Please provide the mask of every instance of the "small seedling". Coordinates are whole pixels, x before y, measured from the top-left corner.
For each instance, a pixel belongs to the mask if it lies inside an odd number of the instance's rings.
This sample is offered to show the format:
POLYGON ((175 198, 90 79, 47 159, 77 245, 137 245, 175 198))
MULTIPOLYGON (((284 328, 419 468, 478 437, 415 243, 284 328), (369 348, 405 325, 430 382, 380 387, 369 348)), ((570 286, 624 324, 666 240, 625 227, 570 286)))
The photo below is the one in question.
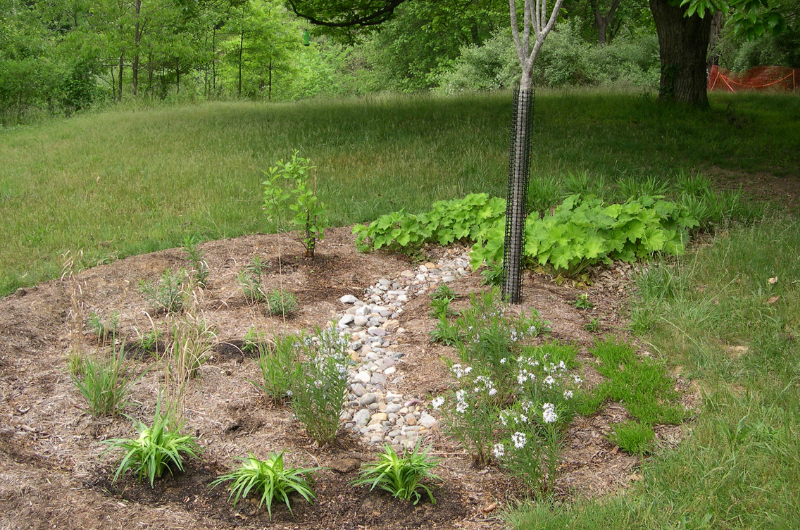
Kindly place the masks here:
POLYGON ((451 314, 450 305, 450 300, 446 299, 433 299, 431 303, 431 316, 437 319, 445 319, 451 314))
POLYGON ((242 341, 243 343, 241 350, 245 353, 250 354, 256 353, 259 349, 259 344, 261 341, 261 337, 259 333, 255 327, 251 326, 245 334, 242 341))
POLYGON ((263 384, 259 383, 252 383, 263 391, 272 401, 280 403, 284 402, 291 392, 296 377, 298 377, 297 366, 299 359, 299 353, 300 341, 298 337, 292 335, 284 336, 275 336, 273 344, 258 343, 259 358, 258 362, 262 375, 263 384))
POLYGON ((293 514, 288 496, 294 492, 300 494, 307 502, 312 503, 315 496, 309 484, 312 479, 311 474, 322 468, 312 468, 300 469, 289 467, 285 467, 283 459, 284 451, 279 454, 270 453, 268 460, 260 460, 251 453, 247 458, 242 458, 242 465, 237 469, 225 475, 219 477, 210 485, 214 487, 228 481, 234 482, 229 486, 230 492, 230 498, 234 498, 234 507, 240 499, 246 497, 251 490, 260 495, 259 507, 265 504, 271 521, 272 515, 272 504, 276 499, 286 504, 289 511, 293 514))
POLYGON ((163 311, 169 313, 179 313, 183 308, 186 295, 187 281, 187 275, 185 270, 172 271, 167 268, 158 279, 150 282, 141 281, 139 287, 139 292, 143 294, 157 311, 163 311))
POLYGON ((584 327, 584 329, 590 332, 597 332, 600 328, 600 320, 596 318, 590 318, 589 322, 585 323, 583 327, 584 327))
POLYGON ((159 348, 162 338, 162 332, 157 329, 153 329, 153 330, 142 335, 139 341, 140 347, 144 350, 157 355, 159 348))
POLYGON ((450 288, 447 284, 441 284, 432 294, 432 300, 436 301, 445 300, 449 302, 455 300, 457 296, 450 288))
POLYGON ((186 254, 186 258, 191 265, 191 271, 198 286, 204 289, 210 271, 207 263, 204 259, 204 253, 198 248, 199 240, 194 236, 188 236, 184 238, 184 250, 186 254))
POLYGON ((588 298, 588 294, 583 293, 575 300, 574 304, 577 309, 589 309, 595 306, 588 298))
POLYGON ((134 420, 139 437, 135 439, 112 439, 101 442, 110 446, 104 453, 117 449, 125 451, 113 478, 114 482, 129 469, 133 469, 140 481, 146 476, 153 488, 155 478, 160 478, 165 470, 172 474, 171 465, 183 472, 183 454, 195 457, 201 452, 201 448, 197 444, 194 436, 181 434, 182 423, 177 425, 170 410, 161 415, 161 403, 160 398, 155 409, 154 421, 151 427, 141 422, 134 420))
POLYGON ((499 286, 502 285, 504 273, 502 262, 494 262, 486 265, 488 267, 481 272, 482 280, 483 285, 499 286))
POLYGON ((412 452, 403 457, 399 457, 391 446, 386 445, 384 453, 379 456, 377 461, 366 464, 360 473, 359 478, 352 482, 354 486, 369 485, 372 491, 376 486, 390 493, 395 497, 408 501, 412 500, 415 506, 423 498, 418 489, 423 489, 427 494, 432 504, 437 503, 429 487, 421 482, 426 479, 442 480, 429 471, 438 465, 438 459, 428 455, 430 447, 421 452, 419 440, 412 452))
POLYGON ((299 305, 294 294, 288 291, 280 289, 275 289, 266 294, 265 299, 268 314, 275 316, 283 316, 289 318, 293 316, 299 309, 299 305))
POLYGON ((106 343, 114 338, 117 333, 119 325, 119 313, 115 311, 111 313, 107 320, 103 315, 94 311, 88 316, 87 323, 92 331, 97 336, 99 343, 106 343))
POLYGON ((266 302, 266 295, 262 288, 261 277, 268 265, 262 261, 259 256, 255 256, 251 259, 251 263, 244 267, 237 275, 237 281, 246 299, 250 303, 266 302))

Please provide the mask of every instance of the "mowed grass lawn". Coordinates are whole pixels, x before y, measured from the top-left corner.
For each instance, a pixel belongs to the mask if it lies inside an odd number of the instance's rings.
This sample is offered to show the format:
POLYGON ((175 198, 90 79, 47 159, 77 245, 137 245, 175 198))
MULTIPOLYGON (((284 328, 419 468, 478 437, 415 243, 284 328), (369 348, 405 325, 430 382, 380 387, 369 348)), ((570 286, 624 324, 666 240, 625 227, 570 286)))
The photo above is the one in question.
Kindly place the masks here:
MULTIPOLYGON (((319 193, 329 208, 332 222, 338 225, 368 221, 392 210, 423 211, 434 201, 479 192, 505 196, 511 98, 510 92, 449 97, 381 97, 339 101, 284 104, 224 103, 134 111, 114 110, 0 132, 0 297, 17 288, 59 276, 63 252, 83 250, 83 266, 179 245, 186 234, 213 239, 271 230, 262 211, 262 170, 298 150, 319 167, 319 193)), ((712 109, 704 111, 663 106, 647 95, 591 91, 539 92, 536 99, 532 177, 584 171, 609 178, 658 176, 664 178, 715 167, 740 173, 768 173, 779 176, 797 175, 800 169, 800 100, 795 96, 769 95, 736 96, 712 95, 712 109)))

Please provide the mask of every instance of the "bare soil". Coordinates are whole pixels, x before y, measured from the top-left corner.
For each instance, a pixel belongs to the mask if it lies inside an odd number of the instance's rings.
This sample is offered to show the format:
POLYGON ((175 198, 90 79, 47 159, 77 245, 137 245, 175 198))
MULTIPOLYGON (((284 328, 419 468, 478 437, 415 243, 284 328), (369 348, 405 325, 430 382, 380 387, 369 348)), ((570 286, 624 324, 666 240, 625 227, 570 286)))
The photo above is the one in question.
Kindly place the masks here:
MULTIPOLYGON (((438 503, 422 502, 416 507, 383 494, 349 486, 361 463, 370 460, 376 451, 342 430, 334 444, 319 449, 307 436, 288 408, 270 404, 251 383, 261 376, 255 360, 239 351, 240 340, 252 325, 271 334, 309 329, 327 323, 342 306, 338 300, 344 294, 362 295, 368 285, 415 267, 406 257, 381 253, 358 254, 348 227, 330 230, 314 261, 303 259, 301 246, 286 235, 256 235, 201 244, 212 273, 197 303, 220 341, 214 355, 186 390, 185 427, 197 435, 204 452, 201 458, 189 461, 185 472, 162 478, 152 489, 129 475, 112 484, 115 455, 103 453, 102 439, 135 436, 131 421, 124 417, 93 419, 66 371, 68 351, 77 343, 90 352, 97 340, 90 334, 70 335, 70 310, 79 301, 85 314, 120 312, 121 334, 130 343, 155 326, 166 330, 166 316, 156 315, 137 289, 140 280, 151 280, 167 268, 187 267, 182 250, 176 249, 132 257, 77 273, 74 277, 81 289, 79 300, 73 300, 73 282, 57 280, 22 290, 0 301, 0 528, 184 528, 371 529, 446 528, 486 529, 503 527, 500 510, 526 493, 496 467, 476 468, 462 449, 438 430, 425 437, 443 461, 437 472, 444 480, 434 491, 438 503), (237 458, 252 453, 262 458, 282 449, 293 466, 324 466, 315 483, 317 501, 312 505, 293 498, 294 516, 284 506, 275 505, 271 522, 266 512, 248 499, 234 508, 224 487, 209 488, 215 477, 229 470, 237 458), (266 288, 282 287, 295 293, 302 309, 290 320, 268 316, 261 306, 247 304, 236 282, 236 274, 256 255, 271 264, 266 288)), ((591 368, 594 360, 586 349, 596 336, 611 333, 625 335, 625 311, 631 267, 622 265, 594 272, 594 284, 587 289, 594 308, 580 311, 572 303, 583 290, 555 283, 547 274, 525 273, 522 308, 536 308, 552 326, 551 337, 580 344, 584 378, 591 383, 600 377, 591 368), (582 327, 592 318, 600 319, 601 330, 591 334, 582 327)), ((609 403, 595 417, 577 417, 570 427, 557 485, 558 497, 609 495, 637 479, 638 459, 619 450, 606 439, 612 425, 628 417, 622 405, 609 403)), ((406 303, 400 325, 407 330, 398 346, 405 354, 397 372, 404 376, 397 390, 410 397, 428 399, 452 384, 441 357, 454 355, 450 349, 430 342, 429 295, 423 295, 406 303)), ((131 361, 142 377, 134 384, 128 414, 150 422, 164 375, 149 357, 140 350, 131 361)), ((460 295, 482 290, 478 273, 450 284, 460 295)), ((659 429, 658 438, 669 445, 681 437, 681 427, 659 429)), ((449 250, 430 248, 433 257, 449 250)), ((688 387, 679 377, 676 385, 688 387)))

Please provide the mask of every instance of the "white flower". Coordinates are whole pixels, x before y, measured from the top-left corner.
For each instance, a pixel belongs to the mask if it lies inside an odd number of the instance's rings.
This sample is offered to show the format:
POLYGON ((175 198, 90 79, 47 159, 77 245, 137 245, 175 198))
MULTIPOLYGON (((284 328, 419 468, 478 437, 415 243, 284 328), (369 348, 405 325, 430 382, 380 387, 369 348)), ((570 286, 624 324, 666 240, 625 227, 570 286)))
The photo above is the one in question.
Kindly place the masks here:
POLYGON ((502 411, 500 414, 499 418, 501 422, 502 425, 505 426, 507 425, 508 413, 507 411, 502 411))
POLYGON ((527 416, 523 414, 519 414, 518 418, 519 422, 523 423, 527 423, 528 422, 528 418, 527 416))
POLYGON ((495 457, 499 459, 500 458, 504 456, 504 446, 502 443, 498 443, 493 446, 493 453, 495 457))
POLYGON ((287 396, 291 397, 293 394, 294 393, 290 390, 287 390, 286 393, 287 396))
POLYGON ((567 368, 563 360, 559 362, 558 368, 562 371, 566 371, 567 368))
POLYGON ((570 390, 565 390, 563 393, 565 399, 568 400, 572 398, 573 396, 573 392, 570 390))
POLYGON ((456 409, 458 413, 463 414, 465 413, 467 409, 467 404, 462 401, 457 403, 456 409))
POLYGON ((440 396, 435 398, 434 398, 431 403, 433 407, 435 410, 442 406, 444 403, 444 398, 440 396))
POLYGON ((551 387, 555 384, 555 381, 553 377, 548 375, 544 380, 544 383, 551 387))
POLYGON ((575 383, 576 384, 580 384, 582 381, 581 377, 577 376, 578 375, 573 375, 573 379, 575 383))
POLYGON ((519 373, 517 377, 518 383, 519 385, 523 385, 527 380, 527 375, 525 371, 523 369, 523 371, 519 373))
POLYGON ((457 401, 461 402, 465 402, 466 392, 465 390, 458 390, 456 393, 456 397, 457 401))
MULTIPOLYGON (((501 365, 502 364, 506 364, 507 362, 507 358, 505 358, 505 357, 500 360, 501 365)), ((500 445, 502 444, 497 444, 500 445)))
POLYGON ((522 409, 526 412, 528 412, 533 405, 532 401, 526 400, 522 400, 521 405, 522 409))
POLYGON ((495 388, 491 388, 489 391, 489 395, 492 396, 493 396, 497 394, 497 390, 495 388))
POLYGON ((465 375, 468 374, 472 371, 472 367, 471 366, 467 366, 464 370, 464 373, 465 375))
POLYGON ((512 437, 512 441, 517 449, 521 449, 525 447, 527 440, 525 433, 520 432, 516 432, 512 437))
POLYGON ((557 421, 558 417, 554 410, 555 406, 551 403, 545 403, 543 406, 543 419, 545 423, 554 423, 557 421))

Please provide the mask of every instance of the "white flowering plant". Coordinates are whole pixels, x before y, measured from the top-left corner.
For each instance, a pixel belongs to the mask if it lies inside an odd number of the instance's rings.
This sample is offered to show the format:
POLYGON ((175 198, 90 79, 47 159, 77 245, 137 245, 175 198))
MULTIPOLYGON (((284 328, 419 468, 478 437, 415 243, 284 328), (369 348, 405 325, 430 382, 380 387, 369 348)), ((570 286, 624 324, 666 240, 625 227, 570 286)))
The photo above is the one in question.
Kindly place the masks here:
POLYGON ((444 419, 444 423, 449 433, 461 442, 478 465, 486 465, 490 460, 493 444, 496 438, 495 431, 499 407, 498 392, 488 372, 478 373, 472 367, 459 364, 452 364, 451 371, 457 379, 457 389, 450 392, 445 396, 439 396, 433 399, 432 404, 435 409, 441 409, 444 419))
POLYGON ((350 361, 347 351, 350 337, 339 337, 334 328, 321 331, 318 327, 314 336, 302 338, 299 343, 307 359, 296 368, 296 374, 294 378, 291 399, 292 408, 297 419, 304 424, 307 432, 319 445, 327 444, 335 438, 338 429, 340 416, 344 407, 347 387, 347 367, 350 361))

